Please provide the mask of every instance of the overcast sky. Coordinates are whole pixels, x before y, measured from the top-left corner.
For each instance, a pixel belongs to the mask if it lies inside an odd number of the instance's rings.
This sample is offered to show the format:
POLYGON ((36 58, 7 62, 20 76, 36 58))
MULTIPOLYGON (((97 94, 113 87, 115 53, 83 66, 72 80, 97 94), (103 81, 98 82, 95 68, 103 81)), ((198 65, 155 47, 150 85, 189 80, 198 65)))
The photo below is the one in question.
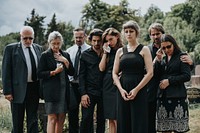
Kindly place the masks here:
MULTIPOLYGON (((67 22, 71 21, 74 26, 78 26, 78 23, 81 17, 81 11, 84 5, 90 1, 88 0, 0 0, 1 4, 0 5, 0 36, 5 35, 11 32, 18 32, 23 25, 27 17, 30 18, 30 14, 33 8, 35 8, 36 13, 37 13, 41 16, 47 16, 44 20, 46 25, 50 21, 54 13, 56 13, 57 22, 59 21, 63 21, 67 22)), ((153 4, 157 6, 163 11, 165 12, 170 11, 171 6, 175 5, 176 4, 183 3, 186 1, 184 0, 128 0, 130 4, 129 8, 136 9, 140 9, 143 15, 144 14, 145 14, 148 8, 153 4)), ((120 0, 101 0, 107 3, 112 5, 114 4, 115 5, 119 4, 120 0)))

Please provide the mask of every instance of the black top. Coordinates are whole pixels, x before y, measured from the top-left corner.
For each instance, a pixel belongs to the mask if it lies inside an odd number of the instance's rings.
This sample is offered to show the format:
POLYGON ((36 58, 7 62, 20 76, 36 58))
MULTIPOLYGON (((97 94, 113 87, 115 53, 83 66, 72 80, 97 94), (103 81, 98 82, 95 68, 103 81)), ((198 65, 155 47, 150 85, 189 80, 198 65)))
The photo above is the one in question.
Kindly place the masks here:
POLYGON ((108 73, 112 73, 114 62, 115 57, 116 53, 117 50, 116 50, 112 48, 111 49, 110 53, 106 53, 108 54, 106 60, 108 60, 108 62, 106 64, 106 68, 105 72, 108 73))
MULTIPOLYGON (((43 90, 44 98, 45 102, 56 102, 60 101, 60 94, 62 86, 62 82, 60 76, 61 73, 59 73, 54 76, 50 76, 50 71, 51 71, 55 70, 57 66, 57 62, 54 57, 53 52, 51 49, 49 49, 44 52, 43 52, 38 65, 38 76, 41 80, 42 78, 42 85, 41 89, 43 90)), ((68 98, 69 96, 69 82, 68 75, 71 75, 71 77, 74 73, 74 69, 72 65, 72 63, 70 59, 70 55, 69 54, 65 52, 60 50, 61 55, 65 57, 69 62, 69 66, 67 69, 64 64, 65 63, 62 63, 65 70, 64 69, 65 75, 64 73, 64 78, 66 85, 66 94, 68 98)))
POLYGON ((79 88, 81 96, 85 94, 91 94, 96 96, 100 96, 102 93, 102 87, 103 71, 102 73, 99 69, 99 65, 101 58, 102 57, 98 56, 96 52, 91 48, 82 53, 80 60, 80 64, 79 79, 79 88))
POLYGON ((169 81, 169 86, 165 89, 163 90, 158 87, 158 97, 162 97, 163 95, 167 97, 168 98, 186 97, 187 96, 186 89, 184 83, 185 82, 189 81, 191 77, 190 72, 190 67, 187 63, 183 63, 180 59, 181 53, 176 53, 178 54, 173 54, 169 62, 168 61, 167 56, 160 62, 157 61, 155 64, 157 68, 158 69, 154 69, 156 74, 160 76, 160 81, 164 79, 168 79, 169 81))

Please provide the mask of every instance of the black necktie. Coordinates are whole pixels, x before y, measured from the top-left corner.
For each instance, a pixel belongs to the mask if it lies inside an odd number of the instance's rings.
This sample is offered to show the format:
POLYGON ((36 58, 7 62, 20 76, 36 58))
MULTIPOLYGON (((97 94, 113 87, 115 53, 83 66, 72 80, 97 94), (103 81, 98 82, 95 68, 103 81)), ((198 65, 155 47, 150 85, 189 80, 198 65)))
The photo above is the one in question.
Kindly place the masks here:
POLYGON ((30 48, 31 47, 28 47, 29 53, 31 64, 32 75, 30 76, 32 76, 32 80, 35 81, 37 80, 36 69, 36 63, 32 52, 30 48))
POLYGON ((74 80, 77 80, 79 67, 80 58, 81 52, 81 45, 80 47, 79 45, 78 50, 76 54, 75 61, 74 65, 75 73, 73 77, 74 77, 74 80))

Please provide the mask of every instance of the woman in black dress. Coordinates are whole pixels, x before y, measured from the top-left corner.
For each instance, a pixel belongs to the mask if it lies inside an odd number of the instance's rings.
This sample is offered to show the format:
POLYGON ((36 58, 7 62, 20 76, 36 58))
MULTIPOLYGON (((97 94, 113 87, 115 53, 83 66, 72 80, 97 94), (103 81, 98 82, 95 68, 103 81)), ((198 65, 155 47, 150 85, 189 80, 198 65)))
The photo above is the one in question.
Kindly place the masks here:
POLYGON ((125 37, 128 43, 125 47, 118 49, 115 58, 113 70, 113 77, 114 81, 118 88, 119 92, 118 100, 117 127, 117 133, 148 133, 147 106, 147 90, 145 86, 153 76, 153 65, 151 55, 148 47, 142 45, 138 43, 137 39, 139 35, 139 28, 138 24, 134 21, 129 21, 123 25, 123 30, 125 37), (119 73, 121 73, 121 77, 119 79, 119 73))
POLYGON ((120 32, 113 28, 109 28, 105 30, 102 36, 104 53, 103 54, 101 61, 99 65, 100 71, 103 71, 105 74, 103 81, 103 96, 104 114, 104 118, 109 120, 109 133, 116 133, 117 127, 116 115, 117 111, 117 87, 113 84, 112 73, 115 55, 118 48, 122 47, 121 34, 120 36, 120 32))
POLYGON ((163 132, 167 133, 176 132, 180 133, 181 132, 186 132, 190 129, 188 124, 189 120, 189 116, 187 98, 186 88, 184 84, 184 82, 185 82, 189 81, 191 76, 190 73, 190 65, 186 62, 181 61, 181 56, 185 53, 182 53, 174 38, 170 35, 163 35, 161 38, 161 48, 157 53, 157 60, 155 64, 156 69, 155 74, 159 76, 160 76, 160 82, 158 90, 157 114, 156 127, 158 132, 163 132))
POLYGON ((68 54, 60 49, 63 43, 63 39, 61 34, 59 32, 55 31, 51 33, 50 33, 48 38, 49 48, 44 52, 42 54, 38 67, 38 77, 43 80, 42 81, 42 86, 45 103, 45 108, 48 115, 47 132, 50 133, 62 133, 63 129, 63 125, 65 120, 65 116, 68 109, 69 97, 69 82, 68 75, 73 75, 74 73, 74 69, 71 62, 69 54, 68 54))

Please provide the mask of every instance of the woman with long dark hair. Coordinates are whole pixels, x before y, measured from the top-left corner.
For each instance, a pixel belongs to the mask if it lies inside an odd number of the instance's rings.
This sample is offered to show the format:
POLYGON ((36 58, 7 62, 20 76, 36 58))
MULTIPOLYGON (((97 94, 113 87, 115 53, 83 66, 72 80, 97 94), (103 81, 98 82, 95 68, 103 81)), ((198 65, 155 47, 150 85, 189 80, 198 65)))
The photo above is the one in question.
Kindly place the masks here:
POLYGON ((190 129, 188 124, 189 120, 189 116, 187 98, 186 88, 184 84, 185 82, 189 81, 191 77, 190 72, 190 67, 188 63, 182 62, 180 58, 184 53, 182 53, 174 38, 170 35, 162 35, 161 40, 161 47, 159 51, 158 49, 157 56, 157 60, 155 64, 156 69, 155 70, 156 75, 160 76, 160 82, 158 90, 157 115, 156 126, 158 132, 170 133, 173 132, 179 133, 182 132, 186 132, 190 129))

